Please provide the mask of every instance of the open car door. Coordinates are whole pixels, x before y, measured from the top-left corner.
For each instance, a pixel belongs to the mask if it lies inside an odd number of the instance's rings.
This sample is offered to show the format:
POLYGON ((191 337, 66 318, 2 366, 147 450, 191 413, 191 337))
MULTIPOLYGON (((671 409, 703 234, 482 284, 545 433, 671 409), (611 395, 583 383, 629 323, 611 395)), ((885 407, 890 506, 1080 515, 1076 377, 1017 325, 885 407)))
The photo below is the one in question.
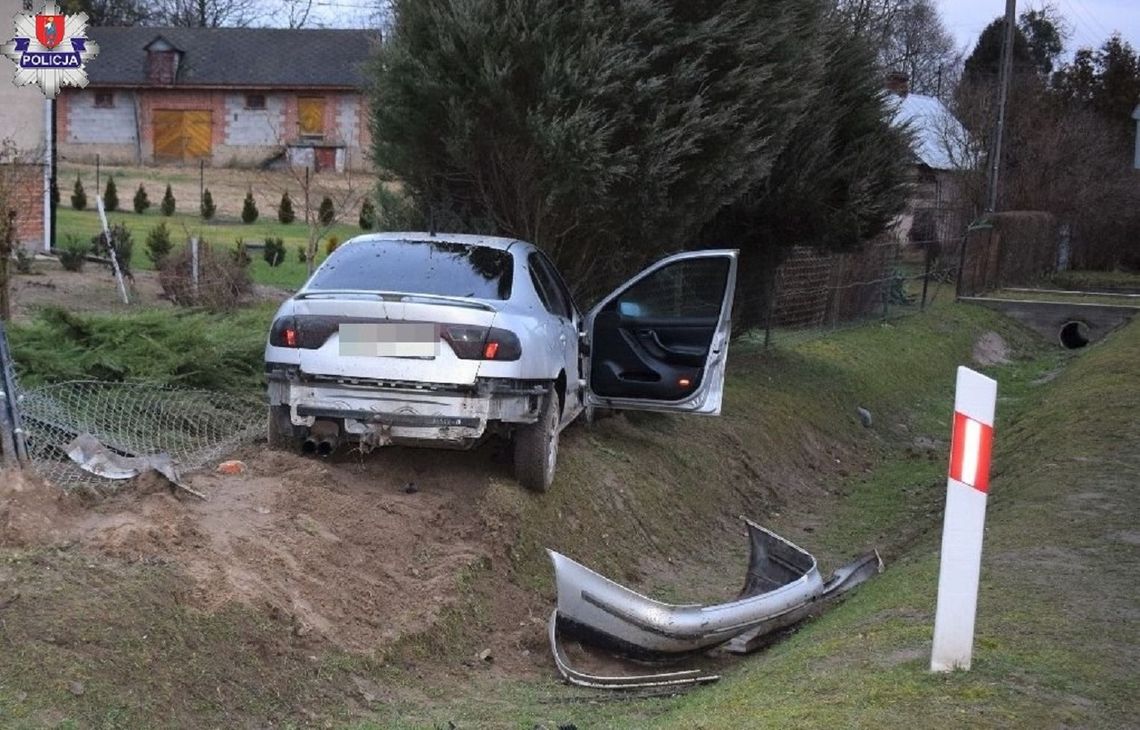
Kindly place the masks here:
POLYGON ((721 410, 738 250, 708 250, 677 254, 659 261, 608 295, 590 311, 585 321, 588 341, 586 405, 631 410, 671 411, 715 415, 721 410))

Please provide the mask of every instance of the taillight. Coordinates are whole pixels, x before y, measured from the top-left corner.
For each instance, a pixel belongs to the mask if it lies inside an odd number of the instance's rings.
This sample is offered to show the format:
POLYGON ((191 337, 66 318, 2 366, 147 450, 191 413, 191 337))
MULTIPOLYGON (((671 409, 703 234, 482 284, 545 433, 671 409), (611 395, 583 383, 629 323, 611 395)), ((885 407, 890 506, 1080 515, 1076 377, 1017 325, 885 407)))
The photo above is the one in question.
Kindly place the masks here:
POLYGON ((279 347, 310 349, 319 349, 336 332, 343 318, 317 315, 297 315, 283 317, 273 323, 270 333, 270 344, 279 347))
POLYGON ((489 328, 471 325, 441 325, 441 335, 460 359, 473 360, 487 360, 510 361, 518 360, 521 355, 521 345, 517 336, 512 332, 499 328, 489 328))
POLYGON ((284 317, 274 322, 271 328, 269 339, 271 346, 282 347, 297 348, 299 340, 295 320, 291 317, 284 317))

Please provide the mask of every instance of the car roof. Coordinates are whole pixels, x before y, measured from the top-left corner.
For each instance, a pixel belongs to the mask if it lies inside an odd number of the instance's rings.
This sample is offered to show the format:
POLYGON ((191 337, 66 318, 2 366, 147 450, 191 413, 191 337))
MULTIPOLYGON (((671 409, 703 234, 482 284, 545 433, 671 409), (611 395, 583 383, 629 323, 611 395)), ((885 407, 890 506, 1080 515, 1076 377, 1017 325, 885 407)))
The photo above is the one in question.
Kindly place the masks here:
POLYGON ((361 242, 376 242, 390 240, 435 241, 481 246, 506 251, 516 244, 529 250, 533 245, 515 238, 456 233, 426 232, 419 232, 381 232, 356 236, 344 243, 361 242))

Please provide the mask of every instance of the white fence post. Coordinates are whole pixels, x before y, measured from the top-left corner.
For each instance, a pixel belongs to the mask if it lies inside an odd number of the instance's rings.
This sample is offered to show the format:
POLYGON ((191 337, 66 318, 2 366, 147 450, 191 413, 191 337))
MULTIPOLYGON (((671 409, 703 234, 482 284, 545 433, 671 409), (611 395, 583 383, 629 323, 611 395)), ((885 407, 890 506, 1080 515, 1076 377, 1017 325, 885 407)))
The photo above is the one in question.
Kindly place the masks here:
POLYGON ((129 299, 118 261, 116 252, 109 228, 101 195, 96 194, 96 198, 97 208, 101 223, 104 237, 107 244, 108 250, 117 284, 120 295, 124 304, 130 304, 129 299))
POLYGON ((947 671, 970 668, 971 663, 992 443, 997 382, 966 367, 958 367, 956 392, 939 577, 938 594, 931 664, 931 671, 947 671))

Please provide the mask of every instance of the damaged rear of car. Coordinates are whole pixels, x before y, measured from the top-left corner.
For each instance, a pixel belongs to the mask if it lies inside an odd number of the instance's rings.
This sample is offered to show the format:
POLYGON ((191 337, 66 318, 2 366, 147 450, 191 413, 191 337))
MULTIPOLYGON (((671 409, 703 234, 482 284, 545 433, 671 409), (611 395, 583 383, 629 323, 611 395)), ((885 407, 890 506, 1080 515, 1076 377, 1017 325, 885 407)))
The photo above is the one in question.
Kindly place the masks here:
POLYGON ((527 301, 516 292, 517 263, 508 240, 465 237, 461 240, 395 236, 355 238, 332 255, 298 294, 284 303, 275 316, 265 354, 270 406, 269 435, 271 446, 285 448, 300 444, 305 451, 328 455, 344 439, 368 448, 394 443, 466 448, 504 424, 534 424, 562 366, 539 338, 546 336, 527 301))

